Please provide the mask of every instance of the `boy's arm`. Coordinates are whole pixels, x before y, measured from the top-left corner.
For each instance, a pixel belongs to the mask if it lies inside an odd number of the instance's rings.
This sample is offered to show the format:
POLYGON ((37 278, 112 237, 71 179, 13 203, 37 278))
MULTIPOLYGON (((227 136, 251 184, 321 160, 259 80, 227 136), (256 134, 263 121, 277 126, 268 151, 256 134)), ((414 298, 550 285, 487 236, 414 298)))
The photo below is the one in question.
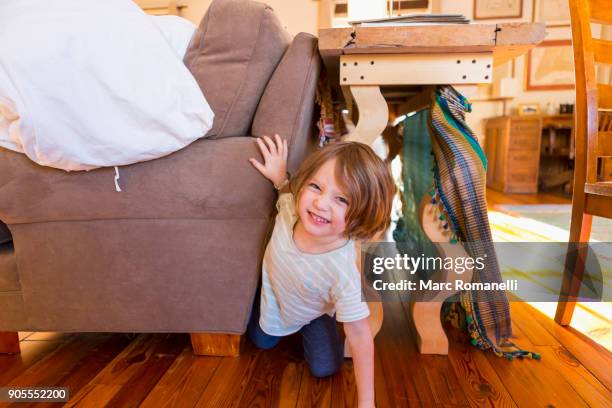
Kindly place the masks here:
POLYGON ((250 163, 263 175, 272 182, 276 189, 281 190, 286 186, 287 174, 287 166, 288 148, 286 140, 281 140, 280 135, 275 135, 273 139, 267 136, 263 136, 263 138, 257 138, 256 141, 264 159, 264 164, 262 164, 254 158, 249 159, 250 163))
POLYGON ((346 336, 351 349, 357 388, 358 392, 359 408, 371 407, 375 407, 374 378, 374 345, 372 336, 367 317, 354 322, 345 322, 343 325, 346 336))

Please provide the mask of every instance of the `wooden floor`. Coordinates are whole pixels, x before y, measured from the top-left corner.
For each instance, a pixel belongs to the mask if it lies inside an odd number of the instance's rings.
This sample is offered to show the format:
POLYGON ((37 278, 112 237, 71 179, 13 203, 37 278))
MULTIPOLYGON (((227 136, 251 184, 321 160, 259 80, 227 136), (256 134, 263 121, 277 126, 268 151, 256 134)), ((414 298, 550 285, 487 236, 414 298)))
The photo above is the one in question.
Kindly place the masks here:
POLYGON ((488 188, 486 192, 487 196, 487 203, 490 210, 495 209, 497 205, 503 205, 501 204, 512 205, 546 204, 571 204, 571 199, 561 195, 548 193, 526 194, 505 194, 488 188))
MULTIPOLYGON (((302 357, 299 334, 285 339, 275 349, 268 351, 256 350, 247 340, 243 344, 241 356, 237 358, 197 357, 193 355, 186 335, 180 334, 82 334, 22 333, 22 355, 0 356, 0 386, 68 386, 71 390, 70 406, 116 406, 283 407, 355 407, 356 390, 350 360, 346 360, 341 372, 330 378, 316 379, 310 375, 302 357)), ((376 394, 378 407, 442 406, 549 407, 609 407, 612 400, 612 358, 608 352, 571 328, 562 328, 526 304, 512 303, 514 341, 521 347, 542 353, 542 360, 509 361, 473 348, 461 333, 448 327, 451 344, 449 356, 427 356, 418 354, 404 304, 386 303, 383 329, 376 341, 376 394)), ((25 407, 29 404, 15 404, 14 407, 25 407)))
MULTIPOLYGON (((277 407, 355 407, 356 392, 351 361, 346 359, 341 372, 330 378, 314 379, 303 361, 299 334, 286 338, 274 349, 267 351, 256 350, 248 341, 243 341, 241 356, 236 358, 196 357, 192 354, 188 336, 183 334, 88 334, 20 333, 22 355, 0 355, 0 386, 68 386, 71 390, 70 406, 122 406, 277 407)), ((612 407, 612 354, 575 330, 558 326, 552 320, 525 303, 511 303, 515 342, 523 348, 541 353, 542 360, 508 361, 472 347, 463 334, 449 327, 450 351, 449 356, 427 356, 418 354, 406 304, 386 302, 383 328, 376 340, 376 395, 378 407, 444 407, 467 406, 526 407, 612 407)), ((14 407, 30 406, 22 403, 14 407)))

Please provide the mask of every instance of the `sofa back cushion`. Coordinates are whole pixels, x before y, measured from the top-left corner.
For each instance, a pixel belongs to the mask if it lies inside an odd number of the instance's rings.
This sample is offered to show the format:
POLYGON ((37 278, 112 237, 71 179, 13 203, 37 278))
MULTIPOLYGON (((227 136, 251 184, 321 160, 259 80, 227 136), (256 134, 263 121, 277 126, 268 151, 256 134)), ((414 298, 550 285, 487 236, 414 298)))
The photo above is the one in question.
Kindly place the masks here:
POLYGON ((262 3, 248 0, 214 0, 209 7, 188 48, 184 59, 185 63, 196 79, 215 115, 213 126, 206 135, 209 139, 248 134, 255 111, 269 79, 292 39, 283 28, 270 7, 262 3))
POLYGON ((316 147, 317 140, 315 129, 315 93, 322 63, 319 55, 317 38, 310 34, 304 33, 298 33, 294 39, 278 66, 268 84, 257 109, 252 126, 252 135, 257 136, 278 134, 283 138, 288 140, 289 146, 288 169, 291 173, 295 172, 305 156, 316 147))

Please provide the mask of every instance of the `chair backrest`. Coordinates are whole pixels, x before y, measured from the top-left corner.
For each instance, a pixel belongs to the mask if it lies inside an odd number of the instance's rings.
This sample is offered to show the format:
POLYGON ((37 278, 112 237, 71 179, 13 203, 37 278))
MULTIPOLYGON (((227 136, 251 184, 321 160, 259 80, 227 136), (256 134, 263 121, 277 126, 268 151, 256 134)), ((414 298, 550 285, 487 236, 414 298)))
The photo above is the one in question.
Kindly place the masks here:
POLYGON ((593 38, 591 30, 591 22, 606 25, 612 25, 612 8, 609 0, 569 0, 571 17, 576 83, 576 127, 575 131, 576 141, 576 172, 586 172, 584 179, 588 183, 594 183, 598 181, 598 166, 598 162, 607 156, 612 156, 612 86, 608 84, 598 84, 595 68, 597 64, 612 64, 612 41, 593 38))

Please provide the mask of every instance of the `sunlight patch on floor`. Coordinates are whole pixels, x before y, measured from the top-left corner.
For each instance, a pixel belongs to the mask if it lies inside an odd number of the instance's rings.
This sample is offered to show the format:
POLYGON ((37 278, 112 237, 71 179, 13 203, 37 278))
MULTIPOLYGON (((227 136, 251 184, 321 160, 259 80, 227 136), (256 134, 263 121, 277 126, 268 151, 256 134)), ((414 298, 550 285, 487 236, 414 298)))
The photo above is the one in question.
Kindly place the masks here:
MULTIPOLYGON (((489 211, 489 219, 494 242, 568 242, 570 231, 532 219, 512 215, 497 211, 489 211)), ((572 319, 571 326, 612 352, 612 320, 608 317, 612 316, 612 302, 590 302, 588 303, 577 303, 572 319)), ((557 302, 528 302, 534 307, 550 318, 554 320, 557 302)))
MULTIPOLYGON (((608 351, 612 351, 612 321, 607 317, 612 316, 612 303, 608 302, 577 303, 572 319, 571 327, 584 334, 607 349, 608 351)), ((554 319, 557 303, 555 302, 529 302, 529 304, 551 319, 554 319)))
POLYGON ((494 242, 567 242, 569 238, 569 231, 535 220, 527 218, 513 216, 502 212, 494 211, 489 211, 489 220, 494 242))

